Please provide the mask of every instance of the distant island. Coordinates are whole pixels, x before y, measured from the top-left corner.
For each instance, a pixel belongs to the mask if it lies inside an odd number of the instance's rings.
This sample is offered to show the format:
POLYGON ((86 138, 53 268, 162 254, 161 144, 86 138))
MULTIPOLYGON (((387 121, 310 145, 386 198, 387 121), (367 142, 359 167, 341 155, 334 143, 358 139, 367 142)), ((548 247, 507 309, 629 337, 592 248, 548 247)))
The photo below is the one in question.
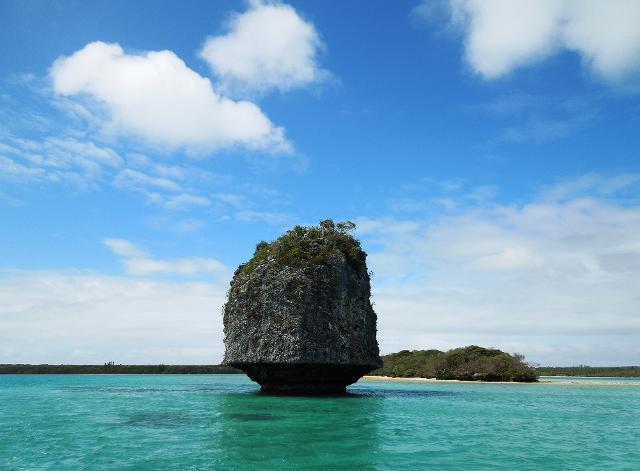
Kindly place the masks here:
POLYGON ((488 381, 529 382, 537 382, 538 374, 534 367, 524 362, 524 357, 518 354, 512 355, 497 349, 486 348, 473 345, 443 352, 438 350, 404 350, 400 352, 383 356, 383 367, 368 374, 376 376, 434 378, 444 380, 488 381))
POLYGON ((241 371, 229 366, 222 365, 117 365, 111 362, 100 365, 55 365, 43 364, 39 365, 21 364, 0 364, 0 374, 241 374, 241 371))
MULTIPOLYGON (((518 361, 526 367, 527 377, 531 378, 531 369, 535 377, 542 376, 607 377, 632 378, 640 378, 640 366, 602 367, 595 367, 583 365, 570 367, 532 367, 524 362, 520 355, 510 355, 495 349, 482 349, 482 347, 465 347, 447 352, 436 350, 407 350, 383 356, 384 367, 373 371, 369 375, 405 378, 416 377, 444 379, 467 379, 489 381, 518 381, 514 379, 508 379, 509 375, 502 376, 503 379, 491 379, 496 377, 493 373, 490 375, 484 374, 492 370, 488 366, 494 363, 501 365, 500 355, 489 355, 493 360, 482 360, 478 363, 486 365, 484 369, 476 371, 470 375, 469 362, 466 370, 456 376, 456 371, 460 372, 460 365, 448 371, 436 370, 437 366, 452 366, 457 355, 447 353, 468 349, 467 354, 461 356, 469 359, 480 355, 481 351, 499 352, 512 358, 519 367, 518 361)), ((225 365, 119 365, 110 362, 100 365, 0 364, 0 375, 5 374, 243 374, 241 370, 225 365)), ((506 364, 511 362, 507 359, 506 364)))
POLYGON ((539 376, 613 377, 628 378, 640 378, 640 366, 596 367, 584 365, 568 367, 548 367, 534 366, 525 362, 523 356, 518 354, 511 355, 496 349, 492 349, 475 346, 469 346, 443 352, 438 350, 406 350, 383 356, 383 367, 368 374, 374 376, 405 377, 417 377, 443 379, 528 382, 535 382, 539 376))
POLYGON ((580 366, 564 367, 537 367, 536 370, 540 376, 563 376, 586 377, 607 377, 630 378, 640 378, 640 366, 601 367, 596 367, 581 365, 580 366))

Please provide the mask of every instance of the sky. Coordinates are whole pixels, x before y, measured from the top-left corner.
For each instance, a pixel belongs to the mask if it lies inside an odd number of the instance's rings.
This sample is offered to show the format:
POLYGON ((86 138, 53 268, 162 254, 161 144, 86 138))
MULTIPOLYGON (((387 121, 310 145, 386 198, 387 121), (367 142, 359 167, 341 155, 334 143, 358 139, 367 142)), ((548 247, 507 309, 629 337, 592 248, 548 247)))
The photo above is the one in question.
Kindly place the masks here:
POLYGON ((319 1, 65 1, 1 0, 0 13, 0 363, 123 363, 208 364, 221 362, 224 350, 221 312, 233 270, 252 255, 257 241, 272 240, 295 224, 310 225, 327 218, 354 221, 372 272, 372 300, 378 316, 378 339, 382 354, 408 349, 446 349, 473 344, 523 353, 528 361, 544 365, 640 365, 640 19, 640 2, 633 0, 433 0, 323 2, 319 1))

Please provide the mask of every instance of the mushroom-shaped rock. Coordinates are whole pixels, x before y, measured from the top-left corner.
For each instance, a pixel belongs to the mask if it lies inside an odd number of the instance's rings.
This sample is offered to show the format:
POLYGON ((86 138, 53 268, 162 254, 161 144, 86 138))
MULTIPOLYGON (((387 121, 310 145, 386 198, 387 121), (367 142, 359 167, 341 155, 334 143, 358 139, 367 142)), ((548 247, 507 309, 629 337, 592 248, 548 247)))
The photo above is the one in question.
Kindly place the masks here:
POLYGON ((348 233, 355 227, 349 222, 335 224, 328 219, 313 227, 295 227, 271 243, 259 242, 252 258, 235 270, 224 311, 225 354, 224 363, 243 370, 251 379, 259 383, 263 391, 298 393, 339 393, 366 373, 382 366, 376 336, 376 315, 370 302, 370 280, 366 265, 366 254, 361 250, 360 243, 348 233))

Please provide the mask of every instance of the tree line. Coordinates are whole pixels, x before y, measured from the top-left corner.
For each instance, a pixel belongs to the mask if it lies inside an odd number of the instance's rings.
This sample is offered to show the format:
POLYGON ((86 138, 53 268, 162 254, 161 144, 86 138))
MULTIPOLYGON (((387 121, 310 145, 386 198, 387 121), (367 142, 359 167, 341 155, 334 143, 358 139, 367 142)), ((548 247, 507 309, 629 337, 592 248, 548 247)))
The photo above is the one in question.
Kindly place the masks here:
POLYGON ((232 367, 224 365, 166 365, 162 364, 156 365, 117 365, 112 362, 108 362, 102 365, 53 365, 43 364, 39 365, 21 364, 0 364, 0 374, 238 374, 243 372, 232 367))
POLYGON ((590 377, 617 377, 640 378, 640 366, 603 367, 595 367, 583 365, 567 367, 538 367, 536 370, 540 376, 567 376, 590 377))

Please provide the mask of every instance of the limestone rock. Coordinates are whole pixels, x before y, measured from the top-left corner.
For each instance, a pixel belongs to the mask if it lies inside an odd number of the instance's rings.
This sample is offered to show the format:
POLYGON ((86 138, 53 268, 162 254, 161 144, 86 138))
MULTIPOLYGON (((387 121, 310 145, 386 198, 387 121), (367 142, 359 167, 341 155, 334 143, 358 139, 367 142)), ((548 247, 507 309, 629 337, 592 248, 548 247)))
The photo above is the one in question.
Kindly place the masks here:
POLYGON ((233 277, 224 311, 225 353, 224 363, 243 370, 266 391, 317 393, 343 392, 347 386, 368 372, 381 366, 376 338, 376 315, 370 303, 370 280, 366 265, 366 254, 361 250, 359 242, 347 233, 354 227, 351 222, 335 224, 329 220, 316 227, 295 227, 270 244, 260 242, 251 260, 239 266, 233 277))

